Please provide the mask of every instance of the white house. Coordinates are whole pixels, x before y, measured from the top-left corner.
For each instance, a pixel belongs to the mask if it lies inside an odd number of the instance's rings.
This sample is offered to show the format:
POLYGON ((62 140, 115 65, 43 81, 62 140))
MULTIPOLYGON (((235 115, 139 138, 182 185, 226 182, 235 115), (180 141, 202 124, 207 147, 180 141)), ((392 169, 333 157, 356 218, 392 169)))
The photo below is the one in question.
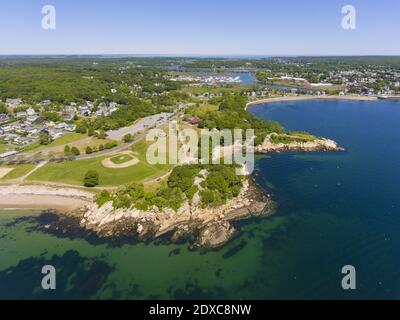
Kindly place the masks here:
POLYGON ((31 107, 29 107, 26 111, 26 112, 28 116, 32 116, 36 114, 36 111, 31 107))
POLYGON ((22 99, 19 98, 15 99, 7 98, 6 100, 6 104, 7 106, 12 108, 20 105, 23 103, 22 99))

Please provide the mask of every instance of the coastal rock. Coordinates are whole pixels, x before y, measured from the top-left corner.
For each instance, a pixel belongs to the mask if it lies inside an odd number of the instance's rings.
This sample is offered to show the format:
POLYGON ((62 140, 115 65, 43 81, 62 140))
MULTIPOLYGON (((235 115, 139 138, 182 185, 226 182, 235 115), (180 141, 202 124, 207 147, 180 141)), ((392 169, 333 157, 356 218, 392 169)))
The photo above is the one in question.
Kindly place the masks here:
POLYGON ((222 245, 228 241, 232 236, 235 232, 235 230, 228 221, 223 221, 223 222, 208 224, 200 230, 197 241, 196 245, 201 247, 214 248, 222 245))
MULTIPOLYGON (((250 216, 269 213, 271 200, 267 198, 264 192, 249 178, 243 182, 243 186, 239 195, 235 198, 229 200, 225 204, 209 208, 202 208, 199 201, 195 204, 191 204, 187 201, 176 211, 169 208, 161 210, 156 207, 143 211, 134 208, 128 209, 114 209, 111 201, 100 207, 96 204, 89 205, 85 213, 79 211, 74 213, 70 218, 78 221, 70 226, 78 226, 81 230, 85 230, 91 235, 95 234, 100 238, 108 239, 119 242, 123 239, 144 241, 161 237, 167 237, 172 241, 177 241, 191 239, 198 237, 193 241, 199 246, 213 248, 224 243, 233 235, 235 231, 230 222, 234 220, 245 218, 250 216)), ((62 219, 64 228, 69 225, 65 222, 67 217, 62 219)), ((59 226, 55 225, 54 230, 59 226)))
POLYGON ((326 151, 335 152, 344 151, 344 148, 340 147, 335 141, 328 139, 324 138, 320 138, 313 141, 303 142, 293 142, 285 144, 283 143, 273 143, 269 140, 273 134, 267 136, 262 145, 255 147, 255 151, 261 153, 268 153, 291 152, 307 152, 326 151))

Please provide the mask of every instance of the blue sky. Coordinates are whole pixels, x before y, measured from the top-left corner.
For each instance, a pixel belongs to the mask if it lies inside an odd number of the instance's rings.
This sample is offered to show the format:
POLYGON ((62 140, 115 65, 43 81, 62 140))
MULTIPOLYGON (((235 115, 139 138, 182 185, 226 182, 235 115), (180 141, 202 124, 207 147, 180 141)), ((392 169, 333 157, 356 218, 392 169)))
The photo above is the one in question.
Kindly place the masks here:
POLYGON ((267 55, 366 55, 370 54, 387 55, 400 54, 400 34, 399 30, 400 12, 400 0, 343 0, 274 0, 140 0, 44 0, 0 0, 0 54, 147 54, 244 55, 248 54, 267 55), (341 7, 351 3, 357 10, 357 30, 343 30, 341 26, 341 7), (57 11, 56 30, 46 31, 41 28, 41 8, 47 4, 54 5, 57 11))

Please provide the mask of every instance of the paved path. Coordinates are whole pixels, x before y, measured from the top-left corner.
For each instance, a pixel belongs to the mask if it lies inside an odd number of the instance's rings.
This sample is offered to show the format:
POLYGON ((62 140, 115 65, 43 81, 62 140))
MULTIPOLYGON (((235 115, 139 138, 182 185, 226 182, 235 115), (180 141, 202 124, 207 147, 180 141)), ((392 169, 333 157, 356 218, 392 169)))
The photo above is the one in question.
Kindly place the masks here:
POLYGON ((48 163, 48 161, 45 161, 41 162, 34 168, 29 172, 23 176, 19 178, 22 182, 23 181, 29 176, 36 171, 48 163))

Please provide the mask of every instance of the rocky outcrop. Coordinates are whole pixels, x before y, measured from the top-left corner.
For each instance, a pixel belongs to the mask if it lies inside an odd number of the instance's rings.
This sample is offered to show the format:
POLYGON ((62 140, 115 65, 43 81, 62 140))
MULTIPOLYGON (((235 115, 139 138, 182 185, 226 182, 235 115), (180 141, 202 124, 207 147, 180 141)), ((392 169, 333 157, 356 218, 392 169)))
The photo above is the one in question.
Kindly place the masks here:
MULTIPOLYGON (((239 196, 230 200, 226 203, 215 207, 206 208, 200 207, 199 202, 190 204, 186 201, 177 212, 171 209, 159 210, 156 206, 145 212, 137 209, 114 209, 111 201, 99 208, 96 203, 88 206, 84 212, 80 211, 73 214, 74 221, 79 218, 79 227, 91 235, 95 234, 100 238, 113 240, 132 239, 143 241, 162 237, 167 238, 171 241, 179 241, 194 235, 194 246, 212 248, 222 245, 231 238, 235 231, 232 221, 262 214, 267 214, 271 212, 271 201, 268 195, 255 184, 251 177, 244 182, 239 196)), ((65 219, 63 219, 63 229, 67 229, 65 219)), ((58 228, 55 225, 48 228, 58 228)))
POLYGON ((255 147, 255 152, 262 153, 268 153, 291 152, 315 152, 320 151, 335 152, 344 151, 344 148, 340 147, 335 141, 329 139, 321 138, 312 141, 304 142, 294 142, 286 144, 282 143, 274 143, 270 141, 271 135, 268 135, 265 140, 263 144, 255 147))

